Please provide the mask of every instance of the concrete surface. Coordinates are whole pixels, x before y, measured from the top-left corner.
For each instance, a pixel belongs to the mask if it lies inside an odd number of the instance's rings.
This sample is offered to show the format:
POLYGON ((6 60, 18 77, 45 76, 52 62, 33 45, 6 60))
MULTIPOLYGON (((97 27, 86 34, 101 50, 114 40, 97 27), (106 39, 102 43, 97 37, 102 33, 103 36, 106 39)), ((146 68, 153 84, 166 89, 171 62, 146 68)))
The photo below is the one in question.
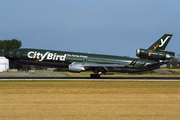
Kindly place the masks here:
POLYGON ((38 73, 32 72, 28 73, 22 72, 18 72, 12 73, 14 72, 10 73, 12 72, 2 72, 4 73, 0 73, 0 77, 66 77, 68 76, 64 73, 58 73, 60 72, 55 73, 57 72, 53 73, 51 72, 47 73, 49 72, 38 73))

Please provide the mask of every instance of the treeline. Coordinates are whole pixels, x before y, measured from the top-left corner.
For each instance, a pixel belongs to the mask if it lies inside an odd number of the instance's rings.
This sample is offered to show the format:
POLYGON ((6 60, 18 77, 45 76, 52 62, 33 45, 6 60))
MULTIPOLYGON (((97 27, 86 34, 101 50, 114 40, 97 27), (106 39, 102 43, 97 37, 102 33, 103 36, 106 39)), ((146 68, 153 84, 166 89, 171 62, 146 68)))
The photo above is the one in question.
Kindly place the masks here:
POLYGON ((19 49, 22 45, 21 41, 16 39, 11 39, 13 40, 0 40, 0 55, 2 55, 2 56, 8 52, 13 49, 19 49))
POLYGON ((170 61, 171 62, 167 64, 167 68, 169 68, 180 69, 180 59, 175 59, 177 58, 173 59, 170 61))
MULTIPOLYGON (((8 52, 13 49, 19 49, 22 45, 21 41, 16 39, 11 39, 13 40, 0 40, 0 56, 3 56, 8 52)), ((12 69, 20 69, 24 66, 21 64, 19 64, 10 60, 9 61, 9 68, 12 69)))

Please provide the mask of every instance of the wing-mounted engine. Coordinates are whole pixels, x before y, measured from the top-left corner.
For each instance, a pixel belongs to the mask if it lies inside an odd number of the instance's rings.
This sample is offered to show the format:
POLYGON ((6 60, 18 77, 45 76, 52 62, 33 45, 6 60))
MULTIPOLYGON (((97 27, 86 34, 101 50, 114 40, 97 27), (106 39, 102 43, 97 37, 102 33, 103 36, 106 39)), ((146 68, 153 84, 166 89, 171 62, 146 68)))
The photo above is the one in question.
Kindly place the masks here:
POLYGON ((144 49, 137 49, 136 52, 136 56, 142 58, 156 60, 166 60, 174 58, 175 54, 174 52, 164 51, 156 51, 144 49))
POLYGON ((85 71, 85 69, 82 63, 74 63, 70 64, 68 68, 69 72, 75 72, 79 73, 83 71, 85 71))

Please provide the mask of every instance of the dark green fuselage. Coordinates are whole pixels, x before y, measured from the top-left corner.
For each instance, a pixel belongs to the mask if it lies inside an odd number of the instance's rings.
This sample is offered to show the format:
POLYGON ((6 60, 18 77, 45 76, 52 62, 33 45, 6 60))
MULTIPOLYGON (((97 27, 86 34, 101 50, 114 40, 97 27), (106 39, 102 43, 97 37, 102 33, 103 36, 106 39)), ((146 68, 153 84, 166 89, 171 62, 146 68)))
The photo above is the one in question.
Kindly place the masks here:
POLYGON ((151 66, 148 67, 147 64, 155 64, 159 62, 159 61, 152 60, 146 59, 140 59, 125 57, 118 56, 106 55, 97 54, 72 52, 60 51, 47 50, 37 49, 15 49, 6 54, 5 57, 16 62, 23 63, 21 64, 36 65, 48 66, 59 67, 63 67, 68 68, 69 66, 70 65, 75 63, 80 64, 84 66, 85 70, 94 70, 95 68, 102 69, 106 72, 108 71, 119 72, 136 72, 149 70, 156 69, 160 67, 159 65, 151 66))

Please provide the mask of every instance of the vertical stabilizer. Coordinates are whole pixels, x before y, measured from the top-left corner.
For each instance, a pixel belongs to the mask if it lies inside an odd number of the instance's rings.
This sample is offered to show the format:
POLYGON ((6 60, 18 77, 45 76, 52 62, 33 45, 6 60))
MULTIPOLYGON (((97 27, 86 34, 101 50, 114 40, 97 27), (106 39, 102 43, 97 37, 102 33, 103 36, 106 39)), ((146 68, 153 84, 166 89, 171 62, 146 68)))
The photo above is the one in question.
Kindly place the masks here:
POLYGON ((164 34, 161 38, 157 40, 154 44, 149 47, 148 50, 159 51, 165 50, 166 47, 170 40, 172 36, 172 34, 164 34))

